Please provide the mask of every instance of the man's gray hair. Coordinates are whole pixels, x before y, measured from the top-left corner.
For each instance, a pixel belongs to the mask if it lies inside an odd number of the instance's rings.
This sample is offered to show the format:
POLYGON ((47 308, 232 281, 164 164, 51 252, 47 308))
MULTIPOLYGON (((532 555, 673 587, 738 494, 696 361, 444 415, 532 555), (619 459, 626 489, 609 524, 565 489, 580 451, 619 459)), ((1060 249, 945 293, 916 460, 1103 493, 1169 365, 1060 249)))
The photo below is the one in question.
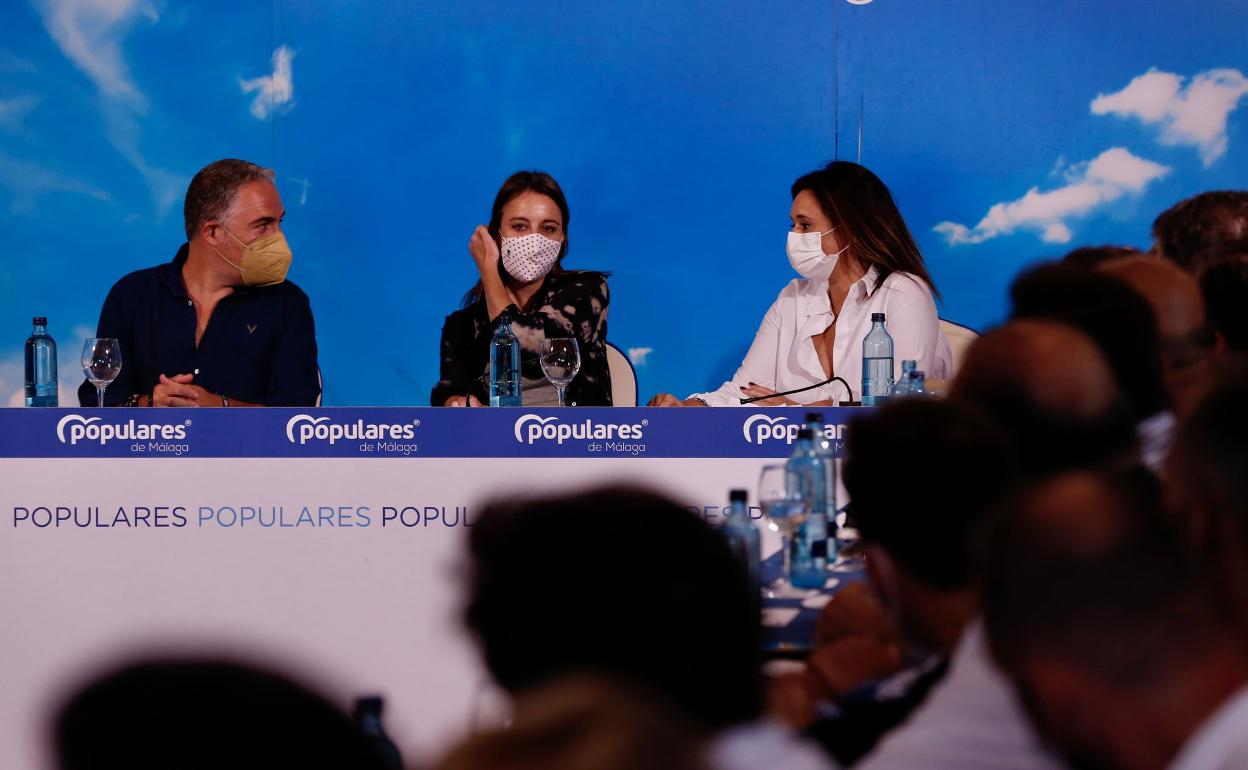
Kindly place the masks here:
POLYGON ((184 205, 184 221, 188 240, 192 239, 204 221, 223 219, 233 204, 239 189, 246 183, 262 180, 273 182, 275 177, 274 171, 244 160, 232 159, 222 159, 209 164, 196 173, 187 189, 184 205))

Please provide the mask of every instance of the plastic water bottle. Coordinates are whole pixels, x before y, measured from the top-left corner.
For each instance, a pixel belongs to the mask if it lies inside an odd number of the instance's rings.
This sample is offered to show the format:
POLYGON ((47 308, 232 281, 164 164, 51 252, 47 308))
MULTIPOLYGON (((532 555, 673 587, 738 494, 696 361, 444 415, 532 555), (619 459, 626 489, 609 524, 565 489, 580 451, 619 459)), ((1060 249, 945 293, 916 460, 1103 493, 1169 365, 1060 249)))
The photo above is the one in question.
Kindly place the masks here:
POLYGON ((30 407, 58 407, 57 350, 55 340, 46 332, 47 320, 44 316, 32 318, 33 331, 25 344, 24 356, 25 370, 25 406, 30 407))
POLYGON ((747 491, 743 489, 730 490, 730 505, 728 517, 720 528, 720 532, 726 540, 730 549, 747 568, 751 587, 756 590, 759 586, 760 536, 758 527, 750 518, 747 505, 747 491))
POLYGON ((892 390, 891 397, 895 399, 907 396, 910 392, 910 374, 917 369, 917 361, 908 359, 902 361, 900 378, 892 390))
MULTIPOLYGON (((824 535, 826 542, 822 547, 822 568, 827 569, 837 558, 836 522, 837 500, 837 466, 832 441, 835 437, 835 432, 829 439, 828 426, 824 424, 823 414, 809 411, 805 416, 805 424, 813 431, 813 445, 816 452, 824 461, 823 520, 824 535)), ((816 514, 812 510, 812 517, 816 514)))
POLYGON ((872 313, 872 328, 864 339, 862 359, 863 369, 862 402, 863 406, 881 406, 886 403, 893 387, 893 341, 885 326, 885 313, 872 313))
POLYGON ((802 495, 810 504, 810 513, 792 539, 790 558, 790 574, 792 585, 802 588, 823 588, 827 579, 826 462, 814 446, 814 432, 806 425, 799 429, 795 450, 787 463, 790 483, 798 485, 802 495))
POLYGON ((489 396, 491 407, 522 407, 520 361, 520 343, 511 330, 512 321, 509 312, 505 311, 497 318, 495 332, 491 342, 489 396))
POLYGON ((925 377, 925 372, 917 370, 909 373, 909 379, 908 394, 910 397, 927 398, 930 394, 926 388, 925 377))
POLYGON ((391 770, 402 770, 403 766, 401 755, 397 747, 385 731, 382 723, 383 699, 379 696, 369 696, 356 699, 354 716, 357 726, 363 732, 385 766, 391 770))

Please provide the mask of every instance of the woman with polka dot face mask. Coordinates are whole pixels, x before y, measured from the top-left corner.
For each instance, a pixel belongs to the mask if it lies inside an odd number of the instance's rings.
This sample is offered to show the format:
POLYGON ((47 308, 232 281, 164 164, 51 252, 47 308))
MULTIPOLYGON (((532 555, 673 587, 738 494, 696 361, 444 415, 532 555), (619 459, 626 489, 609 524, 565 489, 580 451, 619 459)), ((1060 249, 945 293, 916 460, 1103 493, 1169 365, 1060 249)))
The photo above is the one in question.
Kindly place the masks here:
POLYGON ((605 273, 562 268, 568 249, 569 208, 557 181, 541 171, 520 171, 508 178, 496 196, 488 225, 477 225, 468 244, 479 281, 465 296, 459 309, 446 317, 441 339, 441 376, 431 395, 432 405, 477 406, 488 403, 489 344, 497 317, 507 310, 512 320, 512 329, 521 346, 522 400, 525 407, 558 405, 558 394, 542 373, 537 353, 542 340, 548 337, 577 337, 582 363, 580 372, 567 388, 567 400, 570 405, 601 406, 611 404, 611 383, 606 357, 606 323, 609 297, 605 273))

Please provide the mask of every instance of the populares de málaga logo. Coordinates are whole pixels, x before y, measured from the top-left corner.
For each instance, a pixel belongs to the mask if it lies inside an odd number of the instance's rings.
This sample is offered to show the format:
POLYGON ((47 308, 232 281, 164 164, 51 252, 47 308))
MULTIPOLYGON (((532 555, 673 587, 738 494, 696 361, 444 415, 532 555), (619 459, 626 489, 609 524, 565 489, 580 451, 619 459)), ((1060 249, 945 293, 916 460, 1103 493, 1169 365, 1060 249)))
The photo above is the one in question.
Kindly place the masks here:
MULTIPOLYGON (((769 441, 782 441, 787 444, 791 444, 796 440, 798 431, 803 426, 799 423, 789 422, 789 418, 782 416, 772 417, 762 414, 753 414, 743 422, 742 431, 745 441, 750 444, 761 445, 769 441)), ((830 441, 838 441, 843 439, 846 427, 842 424, 830 425, 824 428, 824 438, 830 441)))
POLYGON ((596 441, 615 440, 640 440, 644 438, 644 429, 650 422, 644 419, 638 423, 605 423, 587 419, 572 423, 563 423, 558 416, 542 417, 528 413, 517 419, 514 428, 514 435, 517 442, 528 445, 532 445, 539 441, 552 441, 560 445, 570 440, 596 441))
POLYGON ((113 440, 136 441, 147 441, 162 440, 167 441, 187 439, 187 428, 191 423, 190 419, 175 423, 144 423, 131 419, 118 423, 104 422, 101 417, 86 417, 76 414, 69 414, 59 420, 56 427, 57 438, 61 443, 75 445, 80 442, 98 443, 104 445, 113 440))
POLYGON ((329 416, 315 417, 305 414, 297 414, 289 419, 286 425, 286 436, 291 443, 304 445, 311 441, 324 441, 332 445, 341 440, 364 441, 412 441, 415 437, 415 430, 420 424, 419 420, 400 423, 373 423, 360 419, 348 423, 335 422, 329 416))

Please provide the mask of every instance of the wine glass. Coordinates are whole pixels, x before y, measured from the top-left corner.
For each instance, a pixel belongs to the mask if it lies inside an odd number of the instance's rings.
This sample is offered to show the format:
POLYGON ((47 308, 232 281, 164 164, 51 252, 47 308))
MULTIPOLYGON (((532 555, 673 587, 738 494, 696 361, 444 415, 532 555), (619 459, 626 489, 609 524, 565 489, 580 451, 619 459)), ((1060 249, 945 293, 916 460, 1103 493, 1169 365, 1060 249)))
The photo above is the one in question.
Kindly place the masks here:
POLYGON ((545 338, 540 343, 539 351, 541 367, 546 377, 557 390, 560 407, 565 405, 565 393, 567 385, 573 380, 579 371, 581 365, 578 345, 576 338, 545 338))
POLYGON ((117 338, 90 338, 85 341, 81 359, 83 370, 88 380, 96 387, 99 407, 104 407, 104 394, 108 385, 118 377, 122 366, 120 346, 117 338))
POLYGON ((781 576, 768 586, 768 596, 772 598, 796 595, 790 581, 790 554, 792 537, 810 514, 811 502, 810 490, 803 487, 803 476, 791 471, 783 464, 765 465, 760 474, 758 498, 770 530, 780 533, 783 564, 781 576))

